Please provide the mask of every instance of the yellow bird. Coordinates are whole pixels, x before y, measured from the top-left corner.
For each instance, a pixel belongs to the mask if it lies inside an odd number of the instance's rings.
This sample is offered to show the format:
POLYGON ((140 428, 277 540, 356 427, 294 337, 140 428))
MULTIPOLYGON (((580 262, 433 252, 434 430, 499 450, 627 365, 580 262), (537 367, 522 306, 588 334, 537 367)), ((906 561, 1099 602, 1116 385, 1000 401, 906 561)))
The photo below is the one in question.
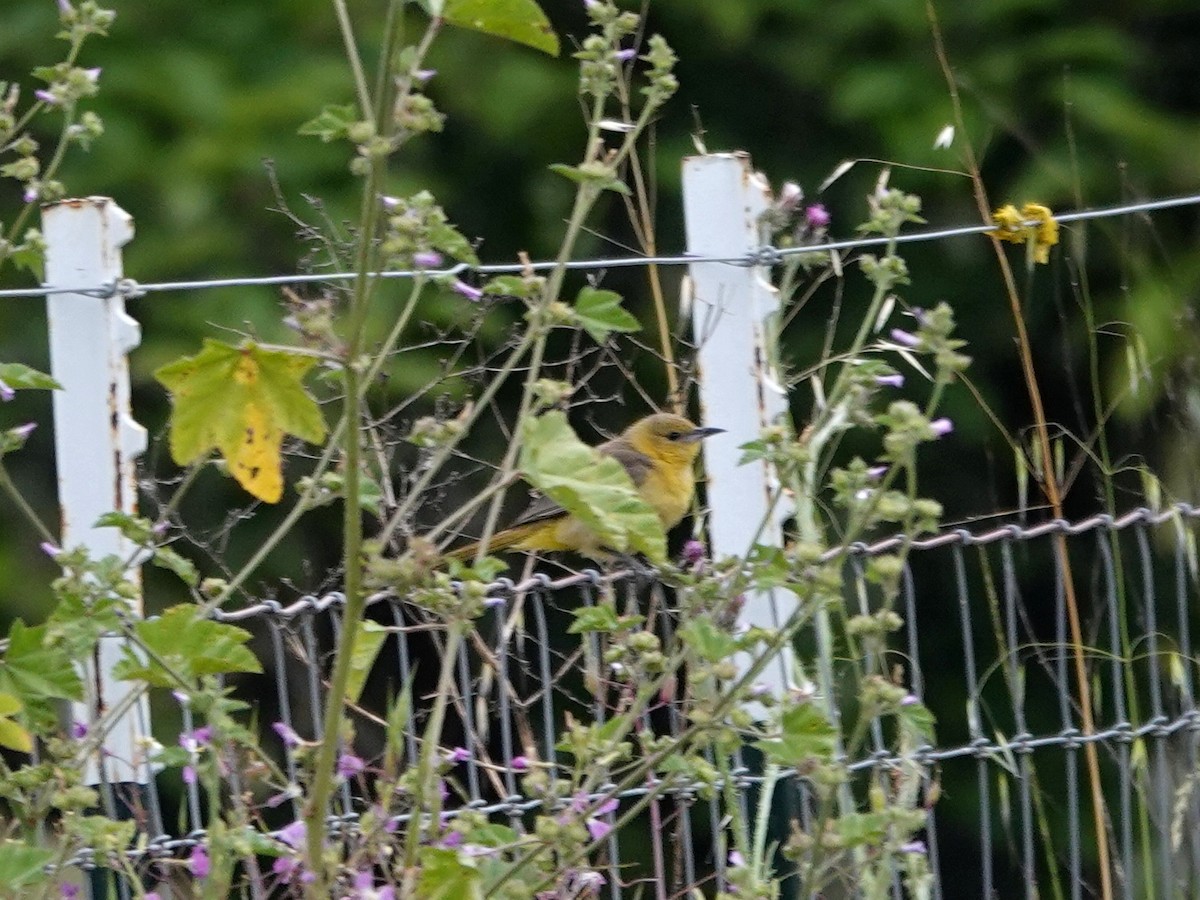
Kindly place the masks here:
MULTIPOLYGON (((725 429, 697 426, 683 416, 661 413, 647 416, 630 425, 617 437, 598 446, 597 451, 620 461, 643 498, 657 513, 666 531, 680 522, 690 507, 695 492, 694 463, 703 439, 725 429)), ((531 551, 576 551, 594 557, 602 554, 603 548, 597 534, 546 496, 537 500, 508 528, 494 535, 486 546, 489 552, 504 550, 531 551)), ((480 544, 472 543, 447 554, 458 559, 469 559, 477 553, 480 544)))

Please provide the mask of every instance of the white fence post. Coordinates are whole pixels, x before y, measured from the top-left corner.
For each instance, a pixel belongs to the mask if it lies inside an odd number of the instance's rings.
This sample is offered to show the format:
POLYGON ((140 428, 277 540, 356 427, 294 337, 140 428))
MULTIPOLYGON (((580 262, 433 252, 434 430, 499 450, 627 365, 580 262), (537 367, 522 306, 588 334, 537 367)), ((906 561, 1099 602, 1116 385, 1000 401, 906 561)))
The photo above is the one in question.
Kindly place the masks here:
MULTIPOLYGON (((131 416, 127 353, 140 343, 140 325, 125 313, 124 299, 114 290, 105 298, 85 292, 51 293, 47 299, 52 374, 63 388, 53 393, 55 443, 63 548, 85 545, 93 559, 113 555, 129 560, 137 550, 115 529, 94 527, 99 516, 110 511, 136 512, 136 480, 133 460, 146 448, 146 432, 131 416)), ((121 247, 133 237, 132 218, 107 197, 65 200, 44 207, 42 217, 46 249, 46 286, 85 290, 114 287, 123 274, 121 247)), ((123 637, 102 638, 94 659, 83 661, 86 703, 73 705, 76 719, 90 724, 107 711, 125 707, 105 737, 100 758, 88 762, 86 783, 149 783, 151 776, 148 760, 149 710, 145 696, 129 705, 130 685, 111 678, 111 668, 121 656, 123 637)), ((134 614, 142 615, 140 599, 134 603, 134 614)))
MULTIPOLYGON (((774 373, 768 371, 767 335, 779 309, 779 298, 762 267, 720 262, 699 262, 690 264, 692 335, 698 349, 700 395, 703 423, 724 428, 728 433, 704 444, 712 557, 744 556, 754 543, 781 547, 784 521, 792 512, 790 504, 769 499, 778 492, 778 480, 772 468, 762 461, 739 466, 740 446, 759 437, 764 426, 775 423, 788 406, 774 373)), ((683 164, 684 211, 688 254, 732 258, 753 253, 765 244, 759 218, 772 202, 769 184, 752 169, 748 153, 740 152, 687 157, 683 164)), ((794 610, 794 594, 780 590, 747 593, 740 620, 747 625, 777 629, 794 610)), ((761 682, 780 693, 794 681, 791 652, 785 652, 762 673, 761 682)), ((737 662, 743 672, 750 658, 742 655, 737 662)))

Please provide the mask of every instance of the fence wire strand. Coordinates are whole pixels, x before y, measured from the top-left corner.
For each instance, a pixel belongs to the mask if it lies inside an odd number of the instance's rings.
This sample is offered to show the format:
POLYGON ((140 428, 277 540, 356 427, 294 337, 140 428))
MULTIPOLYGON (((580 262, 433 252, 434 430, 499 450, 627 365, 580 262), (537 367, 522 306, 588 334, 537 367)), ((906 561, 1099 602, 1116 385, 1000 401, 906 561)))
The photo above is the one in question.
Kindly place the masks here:
MULTIPOLYGON (((372 277, 395 279, 457 277, 474 273, 485 276, 551 270, 561 265, 570 270, 594 270, 650 266, 676 266, 711 263, 745 266, 776 265, 794 255, 868 248, 886 245, 891 238, 863 236, 796 247, 780 248, 765 246, 747 254, 729 255, 703 255, 682 253, 654 256, 601 257, 560 263, 550 260, 521 263, 490 263, 473 266, 463 262, 446 268, 410 269, 370 273, 372 277)), ((303 273, 157 282, 142 284, 131 278, 124 278, 108 284, 67 286, 56 285, 0 290, 0 299, 39 298, 68 293, 103 298, 115 296, 131 299, 150 294, 254 286, 281 286, 354 280, 358 274, 353 272, 303 273)), ((1200 193, 1063 213, 1054 217, 1057 222, 1064 224, 1146 213, 1200 204, 1200 193)), ((894 241, 898 244, 911 244, 987 233, 996 229, 996 224, 975 224, 917 231, 900 235, 894 241)))

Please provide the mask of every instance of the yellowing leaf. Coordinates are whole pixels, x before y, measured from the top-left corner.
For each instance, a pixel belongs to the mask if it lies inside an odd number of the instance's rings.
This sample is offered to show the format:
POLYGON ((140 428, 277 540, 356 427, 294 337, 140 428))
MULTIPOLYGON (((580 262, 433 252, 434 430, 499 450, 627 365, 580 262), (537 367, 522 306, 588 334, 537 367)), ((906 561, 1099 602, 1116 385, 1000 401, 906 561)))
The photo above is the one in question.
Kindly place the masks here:
POLYGON ((289 433, 316 444, 323 440, 327 430, 319 407, 303 387, 303 377, 316 361, 311 357, 283 351, 267 351, 248 341, 238 348, 207 338, 199 355, 182 358, 159 369, 154 376, 172 392, 174 404, 170 435, 171 456, 179 465, 187 465, 216 448, 226 460, 234 477, 249 493, 266 502, 278 502, 283 491, 281 448, 283 436, 289 433))

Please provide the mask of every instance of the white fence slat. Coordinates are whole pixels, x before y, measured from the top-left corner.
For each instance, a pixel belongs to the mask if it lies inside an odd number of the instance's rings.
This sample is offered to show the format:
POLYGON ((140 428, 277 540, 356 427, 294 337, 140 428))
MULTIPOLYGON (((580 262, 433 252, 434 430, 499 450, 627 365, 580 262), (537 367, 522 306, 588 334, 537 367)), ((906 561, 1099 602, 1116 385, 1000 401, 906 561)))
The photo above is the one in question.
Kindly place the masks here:
MULTIPOLYGON (((136 512, 135 458, 146 448, 146 431, 131 416, 127 353, 140 343, 140 326, 127 313, 119 294, 104 298, 68 291, 47 296, 52 375, 63 387, 53 393, 55 444, 61 518, 61 541, 65 549, 85 545, 93 559, 111 555, 129 559, 136 549, 115 529, 93 527, 101 514, 112 511, 136 512)), ((46 244, 46 283, 48 287, 81 288, 114 283, 123 276, 121 249, 133 236, 133 219, 109 198, 91 197, 59 201, 43 208, 42 221, 46 244)), ((116 721, 104 741, 104 772, 92 760, 88 767, 86 782, 147 783, 151 775, 146 761, 149 715, 144 696, 116 721)), ((96 715, 125 704, 131 686, 111 678, 110 669, 119 657, 123 638, 104 638, 95 658, 84 662, 87 703, 75 705, 75 717, 93 723, 96 715)), ((142 614, 140 600, 134 604, 134 614, 142 614)))
MULTIPOLYGON (((779 298, 762 267, 719 262, 700 262, 690 264, 692 336, 698 348, 699 384, 703 423, 727 429, 727 433, 705 442, 704 448, 712 557, 743 556, 755 542, 781 547, 783 521, 792 513, 789 505, 780 501, 772 507, 770 497, 777 492, 777 475, 762 461, 739 466, 740 445, 758 438, 764 426, 772 424, 787 410, 787 400, 768 366, 767 335, 779 308, 779 298)), ((688 254, 734 258, 752 253, 766 244, 759 221, 772 199, 766 179, 754 172, 748 154, 741 152, 688 157, 683 162, 684 211, 688 254)), ((740 621, 748 625, 777 628, 793 610, 796 598, 786 591, 748 592, 740 621)), ((791 655, 785 652, 759 679, 774 691, 782 691, 793 681, 791 655)), ((744 669, 749 659, 741 658, 738 665, 744 669)))

